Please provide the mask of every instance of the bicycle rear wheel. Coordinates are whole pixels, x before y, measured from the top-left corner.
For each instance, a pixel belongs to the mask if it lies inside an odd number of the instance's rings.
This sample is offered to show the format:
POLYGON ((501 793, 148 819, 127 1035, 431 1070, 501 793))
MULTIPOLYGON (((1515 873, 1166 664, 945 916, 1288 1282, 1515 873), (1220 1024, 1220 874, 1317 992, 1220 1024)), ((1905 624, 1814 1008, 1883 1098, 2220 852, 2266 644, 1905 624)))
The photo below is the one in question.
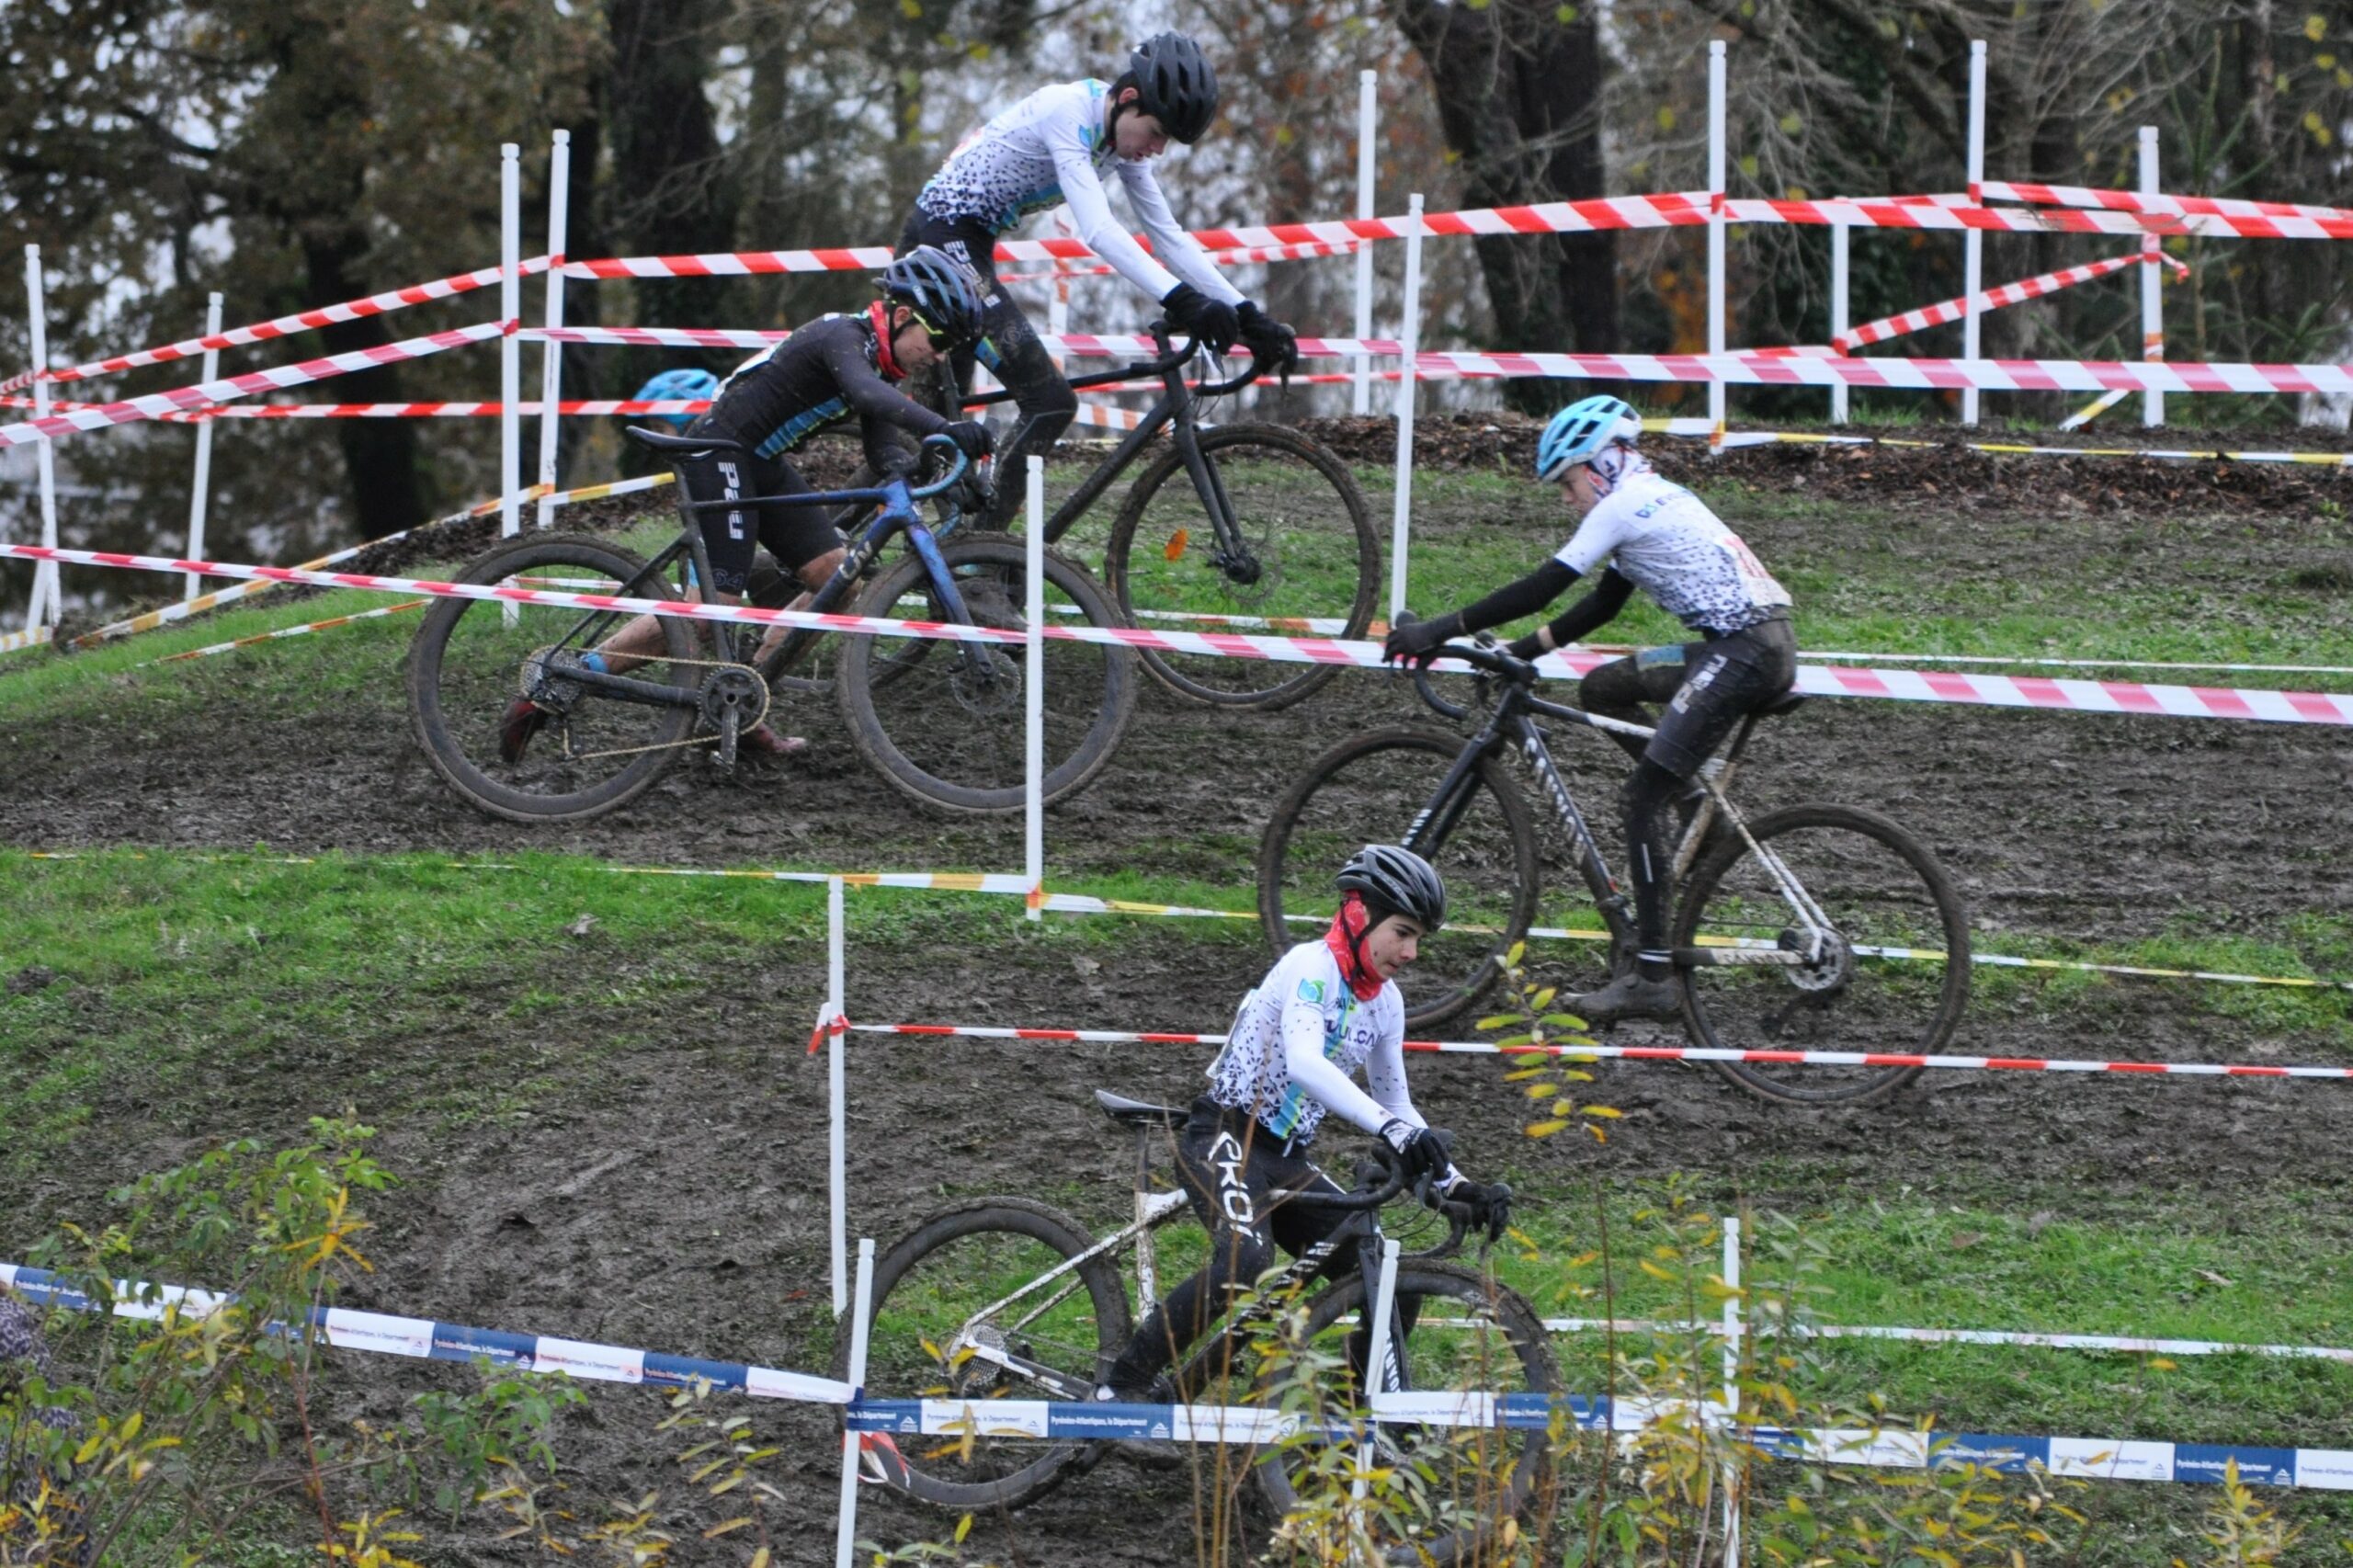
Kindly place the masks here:
MULTIPOLYGON (((436 770, 460 795, 485 812, 521 823, 577 820, 612 810, 645 790, 676 760, 696 721, 693 707, 637 704, 540 675, 550 655, 592 650, 634 618, 629 614, 478 599, 438 599, 411 642, 406 678, 414 733, 436 770), (552 699, 547 720, 513 763, 501 756, 501 730, 510 707, 528 687, 552 699)), ((682 595, 635 556, 597 539, 563 534, 533 534, 505 543, 474 561, 456 579, 466 584, 525 583, 675 601, 682 595)), ((628 673, 635 680, 693 690, 712 672, 700 666, 712 657, 700 628, 680 619, 661 619, 661 654, 628 673)))
POLYGON ((1492 985, 1509 949, 1525 936, 1537 908, 1539 873, 1537 831, 1520 793, 1493 757, 1481 758, 1446 809, 1432 812, 1417 835, 1411 833, 1434 800, 1463 746, 1453 737, 1409 730, 1383 730, 1355 736, 1317 759, 1279 803, 1262 837, 1257 864, 1260 912, 1268 940, 1278 954, 1318 934, 1338 908, 1333 878, 1350 855, 1369 841, 1404 844, 1430 861, 1448 887, 1446 927, 1421 939, 1419 956, 1404 978, 1409 1029, 1427 1028, 1458 1017, 1492 985))
MULTIPOLYGON (((1129 1313, 1120 1276, 1108 1259, 1098 1256, 1034 1293, 1022 1290, 1095 1244, 1074 1221, 1043 1205, 1009 1198, 986 1200, 935 1215, 884 1255, 875 1271, 864 1392, 871 1400, 1032 1400, 1062 1397, 1037 1379, 1007 1365, 1007 1358, 1037 1363, 1090 1389, 1129 1338, 1129 1313)), ((1090 1455, 1094 1443, 992 1435, 983 1427, 969 1436, 876 1434, 869 1437, 871 1460, 890 1483, 926 1502, 961 1510, 1017 1506, 1045 1493, 1090 1455)), ((836 1350, 833 1375, 847 1381, 848 1345, 846 1332, 836 1350)))
MULTIPOLYGON (((1782 863, 1828 918, 1836 935, 1822 962, 1806 968, 1699 964, 1685 971, 1685 1026, 1692 1043, 1705 1048, 1927 1055, 1945 1050, 1966 1006, 1970 984, 1970 940, 1965 906, 1936 857, 1905 830, 1877 812, 1842 806, 1803 806, 1768 814, 1749 825, 1755 842, 1782 863)), ((1702 950, 1796 948, 1802 928, 1769 870, 1737 835, 1722 840, 1689 877, 1677 912, 1674 946, 1702 950)), ((1843 1065, 1712 1062, 1728 1080, 1768 1099, 1800 1104, 1861 1103, 1883 1096, 1919 1074, 1918 1066, 1875 1062, 1843 1065)))
MULTIPOLYGON (((1380 1428, 1374 1462, 1390 1470, 1392 1493, 1362 1520, 1379 1540, 1384 1562, 1404 1565, 1475 1562, 1508 1520, 1531 1521, 1550 1505, 1551 1438, 1546 1426, 1442 1426, 1384 1422, 1380 1428)), ((1461 1266, 1429 1262, 1401 1264, 1395 1285, 1397 1310, 1415 1318, 1404 1345, 1402 1389, 1421 1392, 1527 1394, 1548 1400, 1560 1390, 1559 1373, 1541 1319, 1518 1293, 1461 1266)), ((1302 1506, 1303 1490, 1347 1485, 1346 1473, 1315 1465, 1322 1440, 1309 1437, 1261 1449, 1255 1468, 1267 1502, 1285 1517, 1302 1506)), ((1362 1277, 1351 1274, 1315 1298, 1308 1309, 1306 1347, 1348 1366, 1348 1341, 1368 1310, 1362 1277)), ((1261 1385, 1269 1392, 1295 1375, 1298 1369, 1278 1366, 1261 1385)))
MULTIPOLYGON (((1135 483, 1109 538, 1105 572, 1121 608, 1138 626, 1155 631, 1227 631, 1346 638, 1362 637, 1375 608, 1381 551, 1363 495, 1346 465, 1321 443, 1280 426, 1247 423, 1201 430, 1199 439, 1205 470, 1231 504, 1247 559, 1221 562, 1217 538, 1180 454, 1172 447, 1135 483)), ((1141 658, 1154 676, 1177 693, 1212 705, 1275 709, 1298 701, 1333 678, 1338 667, 1144 649, 1141 658)))
MULTIPOLYGON (((929 804, 976 814, 1021 811, 1026 800, 1025 650, 1017 643, 953 643, 904 636, 848 636, 835 661, 843 710, 860 756, 904 793, 929 804), (976 670, 962 653, 968 645, 983 656, 984 666, 976 670)), ((1133 653, 1120 646, 1049 640, 1044 645, 1044 796, 1051 803, 1086 787, 1110 761, 1133 711, 1138 686, 1133 653)), ((1003 535, 978 534, 943 543, 942 552, 974 625, 1024 631, 1026 544, 1003 535)), ((1084 570, 1049 551, 1045 563, 1046 625, 1119 626, 1125 622, 1084 570)), ((859 602, 863 614, 938 621, 949 619, 920 557, 911 553, 881 578, 859 602)))

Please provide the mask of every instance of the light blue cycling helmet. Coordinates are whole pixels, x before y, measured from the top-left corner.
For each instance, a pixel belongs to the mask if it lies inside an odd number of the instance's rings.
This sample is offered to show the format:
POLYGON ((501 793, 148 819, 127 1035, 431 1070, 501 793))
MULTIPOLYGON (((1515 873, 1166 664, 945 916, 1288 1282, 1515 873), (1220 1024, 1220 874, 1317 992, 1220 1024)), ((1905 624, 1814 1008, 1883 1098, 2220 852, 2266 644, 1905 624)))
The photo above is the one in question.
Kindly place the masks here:
POLYGON ((1634 445, 1642 430, 1641 420, 1633 408, 1619 398, 1598 394, 1570 404, 1552 418, 1539 440, 1535 467, 1537 477, 1542 483, 1559 483, 1572 466, 1587 461, 1614 440, 1634 445))
MULTIPOLYGON (((697 369, 677 369, 658 373, 642 387, 631 401, 706 400, 713 396, 721 386, 718 378, 710 371, 697 369)), ((689 426, 697 416, 689 414, 679 413, 653 415, 682 430, 689 426)))

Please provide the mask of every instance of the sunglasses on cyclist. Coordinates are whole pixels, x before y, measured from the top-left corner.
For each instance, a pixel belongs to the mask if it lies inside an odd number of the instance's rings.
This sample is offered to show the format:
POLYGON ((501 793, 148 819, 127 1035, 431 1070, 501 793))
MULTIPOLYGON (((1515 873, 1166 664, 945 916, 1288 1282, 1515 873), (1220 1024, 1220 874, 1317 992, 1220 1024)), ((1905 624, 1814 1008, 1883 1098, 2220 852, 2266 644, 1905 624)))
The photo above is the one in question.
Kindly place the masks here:
POLYGON ((918 311, 910 306, 911 319, 925 331, 930 347, 936 352, 946 353, 956 346, 954 338, 939 330, 918 311))

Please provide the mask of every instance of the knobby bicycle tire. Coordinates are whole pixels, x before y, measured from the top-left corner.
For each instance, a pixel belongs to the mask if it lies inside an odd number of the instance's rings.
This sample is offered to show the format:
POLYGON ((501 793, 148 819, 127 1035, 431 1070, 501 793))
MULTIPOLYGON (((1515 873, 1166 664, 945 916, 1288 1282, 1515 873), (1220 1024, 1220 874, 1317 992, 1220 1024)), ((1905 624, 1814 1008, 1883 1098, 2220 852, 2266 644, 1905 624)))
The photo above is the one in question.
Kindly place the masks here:
MULTIPOLYGON (((995 1198, 954 1208, 928 1218, 881 1256, 874 1270, 865 1392, 873 1398, 1043 1398, 1051 1395, 976 1357, 947 1365, 928 1346, 944 1348, 970 1314, 1014 1287, 1059 1262, 1078 1257, 1096 1243, 1075 1221, 1051 1207, 1017 1198, 995 1198), (997 1272, 972 1277, 983 1266, 997 1272)), ((1036 1498, 1097 1457, 1098 1443, 973 1437, 969 1446, 941 1436, 896 1440, 897 1462, 881 1467, 892 1483, 926 1503, 964 1510, 1017 1506, 1036 1498)), ((1066 1360, 1092 1357, 1091 1366, 1056 1365, 1056 1369, 1095 1381, 1129 1340, 1130 1320, 1124 1286, 1108 1256, 1097 1256, 1073 1270, 1085 1294, 1067 1297, 1044 1329, 1080 1327, 1095 1343, 1054 1346, 1066 1360)), ((848 1381, 849 1338, 844 1324, 832 1370, 836 1380, 848 1381)), ((1007 1328, 1007 1340, 1044 1337, 1033 1324, 1007 1328)), ((1037 1304, 1027 1301, 1010 1312, 1015 1320, 1037 1304)))
MULTIPOLYGON (((1541 1428, 1390 1427, 1392 1441, 1418 1439, 1415 1468, 1437 1474, 1421 1510, 1398 1502, 1380 1510, 1374 1528, 1394 1532, 1381 1546, 1383 1562, 1403 1565, 1474 1563, 1509 1519, 1540 1518, 1551 1504, 1551 1434, 1541 1428)), ((1530 1305, 1516 1292, 1464 1267, 1439 1262, 1403 1262, 1396 1272, 1395 1295, 1401 1314, 1416 1299, 1418 1324, 1404 1337, 1406 1389, 1557 1394, 1561 1381, 1547 1330, 1530 1305), (1472 1327, 1483 1319, 1502 1333, 1500 1346, 1492 1333, 1472 1327)), ((1346 1318, 1361 1320, 1365 1290, 1361 1274, 1350 1273, 1309 1302, 1305 1338, 1310 1345, 1346 1318)), ((1265 1497, 1279 1517, 1288 1517, 1300 1501, 1286 1467, 1302 1457, 1294 1445, 1262 1448, 1255 1467, 1265 1497)), ((1277 1365, 1261 1386, 1269 1392, 1297 1369, 1277 1365)))
MULTIPOLYGON (((991 654, 993 674, 985 682, 972 679, 958 653, 963 644, 942 644, 917 661, 900 658, 907 638, 849 636, 836 656, 836 687, 854 744, 864 760, 902 792, 926 804, 973 814, 1012 812, 1024 808, 1024 650, 1016 643, 975 643, 991 654)), ((1050 804, 1082 790, 1108 765, 1133 713, 1138 686, 1134 655, 1125 647, 1051 640, 1047 642, 1045 799, 1050 804)), ((943 542, 941 551, 978 625, 1023 626, 1026 542, 1002 534, 972 534, 943 542)), ((1095 626, 1124 626, 1124 619, 1085 570, 1050 549, 1044 565, 1051 625, 1077 619, 1095 626), (1078 611, 1073 618, 1051 617, 1056 600, 1078 611)), ((861 597, 859 613, 909 619, 902 597, 935 597, 922 558, 910 554, 886 572, 861 597)), ((912 619, 944 619, 938 606, 912 619)))
MULTIPOLYGON (((649 708, 585 697, 574 710, 531 742, 521 763, 510 767, 497 758, 496 730, 506 706, 520 694, 523 662, 536 646, 589 620, 592 629, 571 645, 597 642, 632 618, 578 610, 518 607, 511 627, 506 603, 447 598, 435 601, 411 642, 405 676, 414 734, 437 773, 460 796, 486 812, 521 823, 581 820, 609 812, 645 790, 676 761, 697 717, 692 708, 649 708), (587 729, 593 718, 611 724, 579 749, 620 752, 599 770, 566 761, 561 745, 575 722, 587 729)), ((532 533, 503 543, 471 562, 456 579, 462 584, 494 584, 518 576, 633 581, 647 562, 601 540, 579 535, 532 533)), ((712 657, 701 627, 666 616, 661 619, 666 659, 700 661, 712 657)), ((676 600, 680 597, 672 584, 648 577, 631 597, 676 600)), ((665 680, 658 659, 638 672, 642 679, 665 680)), ((674 672, 682 684, 705 673, 689 664, 674 672)))
MULTIPOLYGON (((1320 618, 1344 620, 1343 630, 1321 635, 1358 639, 1372 619, 1379 585, 1381 551, 1364 498, 1347 467, 1327 447, 1294 430, 1266 424, 1235 424, 1200 430, 1198 438, 1204 461, 1229 490, 1245 541, 1254 545, 1267 576, 1250 585, 1233 583, 1211 562, 1216 538, 1178 451, 1171 445, 1133 484, 1108 541, 1105 574, 1122 611, 1146 630, 1227 630, 1211 622, 1195 624, 1157 615, 1186 611, 1267 618, 1320 618), (1293 472, 1302 462, 1320 483, 1312 500, 1281 495, 1282 486, 1245 490, 1253 460, 1293 472), (1324 528, 1310 532, 1309 515, 1320 513, 1324 528), (1174 479, 1180 488, 1163 498, 1160 492, 1174 479)), ((1142 663, 1157 680, 1182 696, 1215 706, 1274 710, 1300 701, 1336 676, 1340 666, 1251 661, 1142 649, 1142 663)))
MULTIPOLYGON (((1771 967, 1694 966, 1684 972, 1684 1024, 1695 1046, 1733 1050, 1819 1050, 1909 1055, 1936 1054, 1947 1049, 1965 1009, 1970 987, 1970 939, 1965 904, 1935 855, 1898 824, 1872 811, 1836 805, 1808 805, 1776 812, 1749 824, 1749 835, 1780 858, 1833 922, 1852 953, 1814 971, 1771 967)), ((1789 911, 1745 842, 1734 835, 1719 840, 1687 881, 1677 914, 1673 942, 1677 949, 1741 941, 1787 945, 1796 940, 1789 911)), ((1711 1062, 1731 1083, 1768 1099, 1794 1104, 1860 1104, 1884 1097, 1918 1075, 1920 1067, 1711 1062)))
MULTIPOLYGON (((1317 935, 1338 905, 1332 880, 1350 854, 1366 842, 1403 843, 1464 745, 1459 737, 1395 728, 1355 735, 1315 760, 1278 803, 1262 838, 1257 863, 1260 915, 1270 945, 1278 954, 1317 935)), ((1407 1029, 1426 1029, 1459 1017, 1492 986, 1511 947, 1524 938, 1538 908, 1540 869, 1537 827, 1522 795, 1495 756, 1482 757, 1467 780, 1472 800, 1439 842, 1427 837, 1443 825, 1436 818, 1413 846, 1438 869, 1449 889, 1448 925, 1422 939, 1420 955, 1404 978, 1407 1029)))

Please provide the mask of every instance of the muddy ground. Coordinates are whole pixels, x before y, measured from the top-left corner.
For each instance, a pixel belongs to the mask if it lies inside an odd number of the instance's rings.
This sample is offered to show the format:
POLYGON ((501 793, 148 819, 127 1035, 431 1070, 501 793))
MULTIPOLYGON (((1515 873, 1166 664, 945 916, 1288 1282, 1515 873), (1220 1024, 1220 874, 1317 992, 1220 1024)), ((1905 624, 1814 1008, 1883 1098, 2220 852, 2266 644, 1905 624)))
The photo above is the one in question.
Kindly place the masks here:
MULTIPOLYGON (((827 1358, 824 1069, 786 1044, 823 996, 823 952, 777 948, 710 979, 703 1006, 636 1021, 649 1040, 554 1107, 457 1138, 395 1127, 381 1152, 406 1184, 379 1207, 378 1273, 352 1304, 817 1370, 827 1358)), ((1826 798, 1879 807, 1921 832, 1961 881, 1984 946, 2014 932, 2124 940, 2159 933, 2182 910, 2231 930, 2276 932, 2299 913, 2353 907, 2353 736, 2336 729, 1817 701, 1764 733, 1746 793, 1760 806, 1826 798)), ((814 759, 725 780, 685 767, 625 812, 586 825, 530 831, 483 817, 456 801, 415 753, 392 672, 369 699, 332 713, 237 710, 234 660, 179 667, 219 691, 212 711, 142 722, 137 744, 100 723, 0 751, 0 841, 38 849, 125 844, 289 851, 571 849, 634 863, 911 869, 1018 864, 1019 824, 934 817, 867 778, 827 705, 794 710, 814 759)), ((1565 1189, 1587 1170, 1625 1176, 1696 1170, 1716 1189, 1798 1208, 1895 1182, 2080 1212, 2129 1212, 2136 1193, 2194 1191, 2224 1210, 2274 1184, 2343 1190, 2341 1118, 2311 1114, 2315 1087, 1945 1074, 1884 1107, 1822 1113, 1762 1106, 1699 1070, 1604 1067, 1594 1096, 1629 1113, 1609 1146, 1525 1144, 1490 1063, 1449 1058, 1416 1067, 1423 1106, 1474 1149, 1510 1149, 1535 1187, 1565 1189)), ((1042 1192, 1106 1221, 1120 1207, 1129 1153, 1086 1100, 1091 1086, 1181 1100, 1198 1079, 1199 1053, 1175 1049, 857 1040, 850 1046, 852 1229, 889 1240, 949 1192, 1042 1192)), ((1049 864, 1068 876, 1146 863, 1222 882, 1250 902, 1250 854, 1272 802, 1306 760, 1358 728, 1425 718, 1402 681, 1346 676, 1294 712, 1213 715, 1149 688, 1121 755, 1093 790, 1049 815, 1049 864)), ((1110 952, 1007 924, 982 953, 852 943, 847 1006, 852 1017, 1214 1030, 1265 961, 1257 944, 1139 922, 1110 952)), ((224 1079, 205 1100, 155 1105, 122 1085, 85 1161, 10 1198, 21 1220, 84 1212, 108 1184, 235 1132, 287 1133, 303 1115, 339 1108, 362 1066, 326 1040, 313 1060, 224 1079)), ((2154 984, 2105 987, 2083 1006, 2024 1000, 1972 1019, 1954 1047, 2011 1054, 2312 1061, 2321 1046, 2218 1011, 2201 990, 2154 984)), ((2277 566, 2300 515, 2343 501, 2347 481, 2321 471, 2113 465, 2097 471, 2123 505, 2146 509, 2165 484, 2190 487, 2168 525, 2205 572, 2277 566)), ((986 1550, 1028 1564, 1159 1563, 1191 1560, 1190 1487, 1115 1464, 1014 1519, 983 1522, 986 1550)), ((2007 570, 2019 497, 1941 496, 1934 478, 2010 473, 1964 453, 1836 455, 1770 449, 1726 462, 1884 496, 1892 481, 1921 512, 1923 569, 1959 574, 2007 570)), ((581 1494, 616 1496, 659 1468, 653 1399, 602 1391, 572 1436, 581 1494)), ((488 996, 406 1065, 462 1083, 506 1059, 561 1060, 564 1015, 512 1022, 488 996)), ((835 1460, 823 1412, 762 1408, 762 1426, 801 1453, 780 1562, 829 1562, 835 1460)), ((871 1534, 894 1542, 953 1525, 868 1494, 871 1534)), ((1563 751, 1603 818, 1619 765, 1573 744, 1563 751)), ((1813 519, 1744 526, 1766 560, 1787 531, 1865 526, 1813 519)), ((447 1374, 404 1368, 386 1381, 375 1415, 447 1374)), ((683 1510, 681 1563, 719 1560, 683 1510)), ((503 1560, 507 1550, 475 1541, 465 1560, 503 1560)), ((2092 535, 2046 531, 2046 553, 2092 535)))

